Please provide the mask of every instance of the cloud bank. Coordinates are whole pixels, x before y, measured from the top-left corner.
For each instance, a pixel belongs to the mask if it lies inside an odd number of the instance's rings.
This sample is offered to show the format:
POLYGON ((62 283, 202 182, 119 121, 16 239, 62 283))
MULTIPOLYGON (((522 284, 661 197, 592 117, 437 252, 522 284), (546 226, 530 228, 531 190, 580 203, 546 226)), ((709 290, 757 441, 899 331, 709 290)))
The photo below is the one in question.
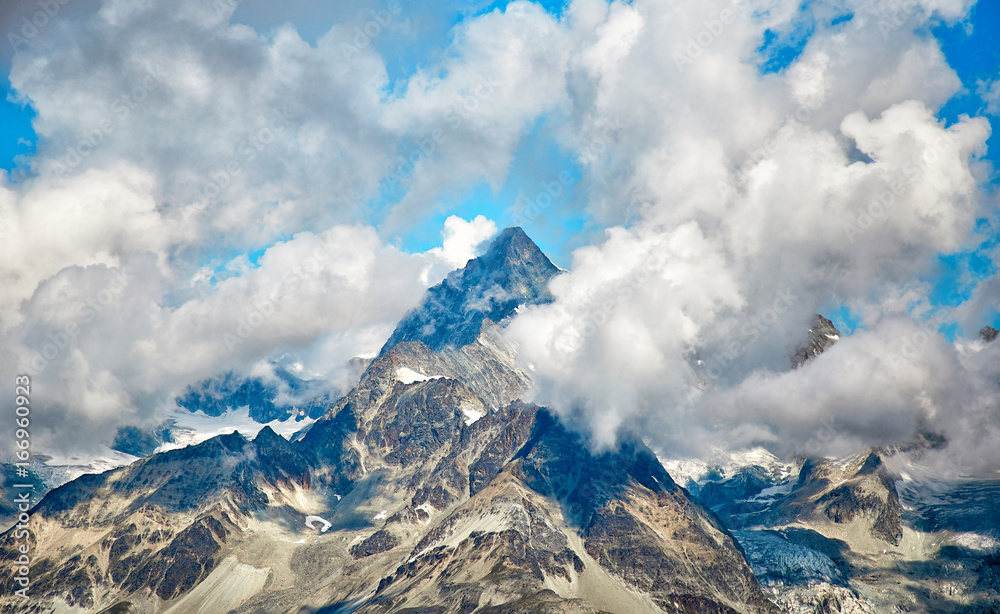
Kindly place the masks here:
MULTIPOLYGON (((370 3, 335 15, 335 23, 306 41, 295 24, 256 29, 250 4, 105 0, 69 5, 12 53, 10 79, 18 97, 36 109, 37 149, 18 180, 0 183, 3 371, 35 369, 40 445, 71 446, 83 431, 94 441, 110 441, 116 424, 156 420, 161 399, 202 378, 233 369, 249 372, 273 357, 291 353, 323 377, 343 383, 346 359, 378 346, 427 286, 472 257, 498 228, 487 216, 447 217, 440 247, 410 254, 397 247, 408 228, 445 217, 456 199, 482 183, 498 194, 538 135, 569 164, 541 182, 574 182, 573 197, 531 214, 535 227, 557 227, 565 217, 584 217, 586 245, 572 254, 572 270, 552 282, 553 304, 525 310, 508 329, 537 377, 532 399, 550 406, 603 447, 627 432, 641 433, 666 455, 699 455, 712 448, 761 444, 793 454, 834 423, 818 453, 904 440, 920 429, 939 429, 975 458, 997 421, 990 347, 946 343, 917 321, 931 309, 929 275, 938 256, 967 248, 996 204, 983 189, 988 119, 969 116, 947 125, 938 118, 941 107, 964 87, 927 29, 967 18, 971 1, 925 0, 888 7, 860 1, 723 0, 699 3, 572 1, 557 16, 528 1, 465 12, 445 42, 401 76, 384 50, 427 29, 414 5, 370 3), (814 363, 790 372, 788 361, 816 311, 845 305, 863 326, 814 363), (914 335, 927 340, 904 352, 914 335)), ((988 282, 960 316, 968 327, 993 303, 988 282)), ((989 112, 996 88, 984 82, 980 93, 989 112)))
POLYGON ((613 23, 629 21, 626 51, 619 37, 581 53, 572 82, 592 105, 574 108, 575 146, 586 166, 590 212, 620 225, 625 204, 640 210, 639 220, 609 228, 602 239, 575 253, 571 272, 553 281, 554 304, 529 309, 511 325, 510 333, 539 379, 532 400, 552 406, 602 447, 629 433, 641 435, 667 456, 706 456, 714 450, 763 445, 780 454, 838 454, 911 440, 918 431, 945 433, 970 472, 1000 463, 986 433, 996 436, 998 379, 984 371, 980 352, 962 354, 916 318, 930 309, 928 276, 939 254, 957 252, 972 242, 977 220, 989 216, 995 204, 979 190, 989 121, 966 117, 946 126, 935 113, 962 86, 935 41, 920 32, 929 24, 962 18, 970 3, 922 3, 891 15, 866 3, 813 3, 803 13, 792 3, 707 3, 700 7, 637 2, 592 15, 612 37, 613 23), (804 368, 791 371, 789 357, 803 341, 814 312, 844 304, 861 317, 862 329, 804 368), (816 28, 798 58, 781 71, 761 75, 756 64, 765 32, 787 32, 806 19, 816 28), (588 143, 602 144, 600 156, 589 155, 588 143), (614 125, 613 138, 601 140, 603 127, 614 125))

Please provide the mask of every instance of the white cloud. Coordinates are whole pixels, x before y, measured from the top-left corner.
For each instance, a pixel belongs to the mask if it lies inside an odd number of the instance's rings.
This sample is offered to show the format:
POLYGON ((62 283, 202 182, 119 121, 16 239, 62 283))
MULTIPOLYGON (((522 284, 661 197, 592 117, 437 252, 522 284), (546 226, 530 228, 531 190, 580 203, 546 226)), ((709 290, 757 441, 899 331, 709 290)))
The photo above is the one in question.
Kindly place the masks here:
MULTIPOLYGON (((454 267, 442 262, 440 252, 410 255, 383 244, 372 227, 338 225, 322 233, 304 232, 268 248, 256 266, 231 277, 193 287, 175 304, 170 304, 171 270, 160 267, 153 252, 137 252, 118 268, 100 264, 66 267, 42 283, 20 310, 26 319, 1 337, 9 352, 3 362, 4 371, 32 374, 36 393, 35 439, 40 446, 64 448, 108 441, 119 424, 162 420, 163 402, 189 384, 231 370, 249 374, 262 363, 289 353, 307 362, 311 376, 343 389, 353 376, 347 360, 378 349, 406 310, 416 305, 428 285, 441 278, 422 279, 430 268, 443 274, 454 267)), ((476 230, 483 222, 467 223, 476 230)))
MULTIPOLYGON (((260 361, 289 350, 309 361, 310 369, 343 383, 344 360, 379 347, 406 309, 416 304, 424 289, 473 253, 497 227, 485 218, 448 220, 445 246, 430 254, 408 255, 388 246, 401 229, 426 220, 454 191, 484 178, 500 183, 526 125, 561 97, 562 35, 557 22, 534 4, 518 3, 463 24, 440 78, 421 72, 391 92, 384 62, 373 44, 357 44, 355 27, 371 17, 365 10, 356 12, 307 44, 290 25, 263 32, 229 20, 234 4, 108 1, 75 6, 13 55, 10 79, 18 95, 37 111, 38 146, 27 180, 0 185, 0 212, 2 216, 0 330, 7 352, 2 361, 5 372, 25 368, 71 325, 72 339, 38 364, 39 441, 62 445, 111 440, 115 424, 154 417, 156 402, 190 382, 231 368, 247 371, 260 361), (386 210, 380 236, 370 225, 375 215, 367 203, 379 196, 398 167, 397 154, 433 135, 436 128, 446 131, 439 150, 406 175, 403 202, 386 210), (129 282, 94 314, 81 311, 118 273, 129 282), (320 242, 330 251, 311 271, 301 271, 320 242), (254 267, 242 253, 271 246, 254 267)), ((388 22, 385 35, 415 35, 407 6, 388 22)))
MULTIPOLYGON (((926 288, 919 280, 939 253, 962 248, 983 212, 976 163, 991 128, 983 119, 965 118, 946 128, 934 114, 962 85, 926 29, 939 18, 960 21, 972 4, 966 0, 926 0, 892 19, 866 2, 811 3, 818 25, 798 60, 781 72, 761 76, 756 65, 764 31, 791 32, 801 2, 751 0, 686 3, 573 1, 558 19, 527 1, 461 20, 449 45, 407 78, 391 80, 375 43, 343 50, 356 35, 354 20, 336 24, 310 44, 289 25, 261 33, 205 3, 108 0, 96 11, 81 5, 12 58, 11 82, 36 110, 39 146, 27 181, 0 185, 2 343, 12 351, 3 368, 12 370, 51 344, 57 349, 38 377, 45 438, 64 445, 83 431, 107 441, 109 425, 152 416, 156 400, 196 379, 233 368, 247 370, 284 351, 338 382, 345 358, 377 348, 407 307, 449 268, 463 264, 497 228, 491 220, 447 218, 442 248, 411 256, 389 246, 403 230, 446 210, 472 186, 487 180, 498 195, 528 132, 541 125, 579 165, 578 205, 605 233, 573 255, 573 271, 553 282, 554 304, 526 310, 510 327, 540 382, 534 395, 605 445, 626 429, 643 433, 665 449, 694 452, 713 438, 740 443, 806 436, 831 412, 843 417, 842 445, 891 440, 928 419, 964 442, 990 414, 978 396, 919 379, 932 372, 985 374, 985 366, 934 341, 910 370, 882 365, 877 358, 908 325, 893 317, 920 304, 926 288), (871 329, 807 368, 785 374, 788 358, 817 308, 844 300, 871 329), (942 422, 951 393, 969 421, 942 422), (841 8, 855 13, 851 21, 827 26, 841 8), (255 265, 241 254, 270 246, 255 265), (62 348, 58 341, 72 323, 79 327, 62 348), (863 392, 873 384, 885 389, 865 402, 863 392), (113 293, 116 273, 128 283, 113 293)), ((405 6, 387 27, 403 38, 417 32, 405 6)), ((954 375, 969 390, 992 391, 978 376, 954 375)))
POLYGON ((1000 80, 994 80, 992 81, 979 81, 977 84, 977 92, 986 104, 986 112, 992 115, 1000 115, 1000 80))
POLYGON ((441 248, 433 248, 430 253, 437 255, 454 268, 464 267, 467 262, 478 254, 478 248, 497 233, 497 225, 491 220, 486 219, 483 215, 479 215, 471 221, 467 221, 457 216, 452 215, 447 218, 442 232, 443 244, 441 248))
MULTIPOLYGON (((608 88, 602 80, 575 78, 574 116, 578 136, 570 139, 585 164, 589 212, 612 223, 629 207, 638 203, 642 220, 610 231, 601 244, 576 251, 571 272, 553 282, 554 304, 529 309, 512 324, 509 333, 537 374, 535 400, 549 405, 605 446, 623 432, 639 433, 669 454, 701 454, 715 445, 775 444, 815 433, 828 415, 845 422, 838 440, 821 445, 821 452, 903 439, 957 392, 947 377, 961 370, 939 339, 919 366, 894 370, 879 362, 878 354, 892 346, 887 338, 905 325, 885 323, 872 335, 839 344, 836 352, 807 368, 789 372, 789 360, 816 310, 845 300, 872 325, 914 306, 915 279, 931 271, 936 255, 963 247, 984 209, 978 193, 975 164, 991 129, 983 119, 965 119, 946 129, 933 112, 961 87, 934 40, 917 33, 930 15, 916 10, 889 36, 882 36, 877 19, 862 13, 836 29, 819 26, 798 61, 783 72, 762 77, 745 61, 767 27, 779 29, 799 5, 754 20, 738 9, 739 18, 719 30, 705 25, 730 5, 709 3, 700 9, 640 2, 632 4, 654 36, 640 36, 608 88), (587 147, 607 125, 617 125, 598 153, 587 147), (691 63, 675 62, 677 52, 688 53, 691 63), (697 56, 684 41, 699 41, 697 56)), ((955 19, 958 5, 927 7, 955 19)))

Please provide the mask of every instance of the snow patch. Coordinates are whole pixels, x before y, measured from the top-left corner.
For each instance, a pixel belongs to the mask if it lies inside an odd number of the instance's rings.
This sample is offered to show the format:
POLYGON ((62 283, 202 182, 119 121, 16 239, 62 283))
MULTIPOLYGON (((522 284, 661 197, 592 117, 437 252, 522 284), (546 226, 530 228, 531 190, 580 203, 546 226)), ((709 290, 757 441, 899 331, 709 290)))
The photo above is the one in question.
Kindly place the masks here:
POLYGON ((32 466, 32 470, 55 488, 86 474, 101 473, 131 464, 141 458, 112 449, 105 445, 100 445, 89 454, 85 453, 77 455, 37 454, 34 459, 42 462, 40 466, 32 466))
POLYGON ((428 376, 405 367, 401 367, 397 369, 396 374, 397 380, 404 384, 411 384, 420 381, 427 381, 433 379, 443 378, 444 376, 440 375, 428 376))
POLYGON ((971 550, 989 554, 1000 551, 1000 541, 993 535, 968 532, 958 533, 953 537, 954 543, 958 545, 971 550))
POLYGON ((383 520, 387 518, 387 512, 386 510, 382 510, 372 518, 375 520, 383 520))
POLYGON ((318 516, 310 515, 305 518, 305 525, 310 529, 314 529, 318 528, 314 525, 318 522, 324 525, 320 528, 320 532, 323 533, 327 531, 332 525, 332 524, 323 518, 318 516))
POLYGON ((790 493, 794 488, 795 484, 791 481, 787 481, 782 483, 767 487, 763 489, 758 493, 746 501, 766 503, 772 500, 780 498, 790 493))
POLYGON ((472 424, 482 418, 485 414, 475 410, 467 408, 462 408, 462 413, 466 416, 465 423, 467 426, 472 424))
POLYGON ((785 480, 794 474, 794 466, 783 461, 762 447, 729 452, 719 449, 710 459, 669 459, 658 457, 663 466, 674 481, 683 486, 694 484, 702 484, 710 480, 727 479, 733 477, 742 469, 748 467, 760 467, 775 480, 785 480))

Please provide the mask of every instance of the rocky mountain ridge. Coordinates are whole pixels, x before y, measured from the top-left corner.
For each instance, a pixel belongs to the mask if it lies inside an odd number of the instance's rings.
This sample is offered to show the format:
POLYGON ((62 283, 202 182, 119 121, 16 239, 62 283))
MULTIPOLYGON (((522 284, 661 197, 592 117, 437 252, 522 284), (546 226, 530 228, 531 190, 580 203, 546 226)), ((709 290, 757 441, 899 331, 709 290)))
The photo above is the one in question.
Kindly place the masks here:
MULTIPOLYGON (((715 512, 739 543, 766 593, 783 611, 797 614, 909 612, 959 613, 1000 611, 1000 519, 994 511, 1000 481, 976 480, 943 483, 914 480, 914 461, 926 450, 940 448, 948 443, 940 434, 921 431, 910 442, 874 449, 846 458, 801 458, 782 461, 761 450, 734 454, 724 466, 688 466, 683 484, 715 512)), ((816 315, 806 344, 792 356, 792 368, 819 358, 841 335, 828 319, 816 315)), ((668 466, 683 469, 684 463, 668 462, 668 466)))
MULTIPOLYGON (((154 455, 105 474, 84 476, 50 492, 33 510, 34 596, 28 611, 190 612, 194 611, 277 612, 675 612, 762 613, 779 611, 764 595, 737 542, 713 513, 672 480, 654 455, 639 441, 624 441, 617 449, 597 454, 545 409, 516 400, 531 381, 498 331, 518 306, 548 300, 544 285, 556 270, 518 230, 504 232, 487 254, 428 295, 438 297, 408 316, 356 387, 289 442, 265 427, 251 442, 238 434, 220 436, 195 446, 154 455), (467 307, 473 289, 491 306, 470 317, 441 320, 451 299, 452 310, 467 307), (415 322, 435 322, 435 328, 410 339, 415 322), (455 334, 456 341, 444 342, 441 331, 455 334), (496 286, 509 294, 497 303, 496 286)), ((0 597, 0 611, 24 611, 22 603, 0 597)), ((6 556, 12 555, 16 543, 10 530, 0 540, 6 556)))
MULTIPOLYGON (((86 475, 50 492, 32 511, 33 602, 0 597, 0 612, 296 612, 577 612, 766 613, 988 612, 1000 609, 1000 550, 994 483, 934 484, 906 480, 899 464, 909 449, 944 445, 932 432, 905 446, 872 450, 845 459, 778 459, 763 451, 741 452, 725 465, 690 474, 679 461, 664 464, 640 441, 626 440, 613 450, 594 454, 582 436, 567 429, 548 410, 517 400, 532 381, 503 335, 503 327, 519 307, 551 300, 545 285, 558 271, 519 229, 507 229, 481 257, 430 290, 422 305, 406 316, 352 391, 326 402, 318 419, 287 440, 266 427, 251 440, 234 432, 97 475, 86 475)), ((817 360, 841 335, 829 320, 816 315, 805 346, 792 357, 792 367, 817 360)), ((14 557, 16 541, 10 530, 0 537, 5 556, 14 557)))

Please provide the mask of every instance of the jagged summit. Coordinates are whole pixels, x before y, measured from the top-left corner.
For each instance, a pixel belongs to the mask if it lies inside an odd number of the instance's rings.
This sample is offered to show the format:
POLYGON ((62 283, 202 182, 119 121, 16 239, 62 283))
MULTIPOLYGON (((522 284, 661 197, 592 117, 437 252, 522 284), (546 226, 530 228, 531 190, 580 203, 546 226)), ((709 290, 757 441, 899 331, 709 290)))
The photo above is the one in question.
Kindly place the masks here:
POLYGON ((499 324, 513 315, 518 306, 549 302, 552 298, 547 288, 548 282, 560 271, 519 227, 510 227, 501 232, 483 255, 469 261, 464 268, 454 271, 441 283, 429 289, 421 305, 402 320, 379 353, 384 354, 401 342, 422 341, 437 352, 447 346, 461 347, 475 341, 485 318, 499 324))
MULTIPOLYGON (((429 291, 421 306, 405 318, 356 386, 290 442, 265 425, 252 441, 238 433, 217 436, 194 446, 162 452, 102 475, 87 475, 51 492, 33 510, 35 595, 47 605, 95 611, 126 607, 151 614, 196 611, 279 612, 432 612, 697 613, 777 614, 733 537, 711 512, 676 484, 649 449, 632 441, 595 456, 584 440, 545 409, 517 399, 531 381, 499 331, 520 306, 553 300, 546 285, 559 271, 518 227, 502 232, 485 252, 429 291)), ((17 540, 12 529, 0 535, 0 555, 16 559, 17 540)), ((0 595, 0 612, 13 611, 14 597, 0 595)))
POLYGON ((840 332, 830 320, 819 314, 815 314, 810 328, 806 345, 799 348, 791 358, 792 368, 797 368, 818 356, 839 339, 840 332))
POLYGON ((482 256, 469 261, 466 268, 473 268, 472 263, 497 267, 505 266, 509 267, 527 264, 554 266, 537 246, 520 227, 508 227, 501 232, 482 256))
POLYGON ((998 335, 998 331, 992 327, 987 325, 982 328, 979 332, 979 335, 982 340, 988 342, 992 342, 998 335))

